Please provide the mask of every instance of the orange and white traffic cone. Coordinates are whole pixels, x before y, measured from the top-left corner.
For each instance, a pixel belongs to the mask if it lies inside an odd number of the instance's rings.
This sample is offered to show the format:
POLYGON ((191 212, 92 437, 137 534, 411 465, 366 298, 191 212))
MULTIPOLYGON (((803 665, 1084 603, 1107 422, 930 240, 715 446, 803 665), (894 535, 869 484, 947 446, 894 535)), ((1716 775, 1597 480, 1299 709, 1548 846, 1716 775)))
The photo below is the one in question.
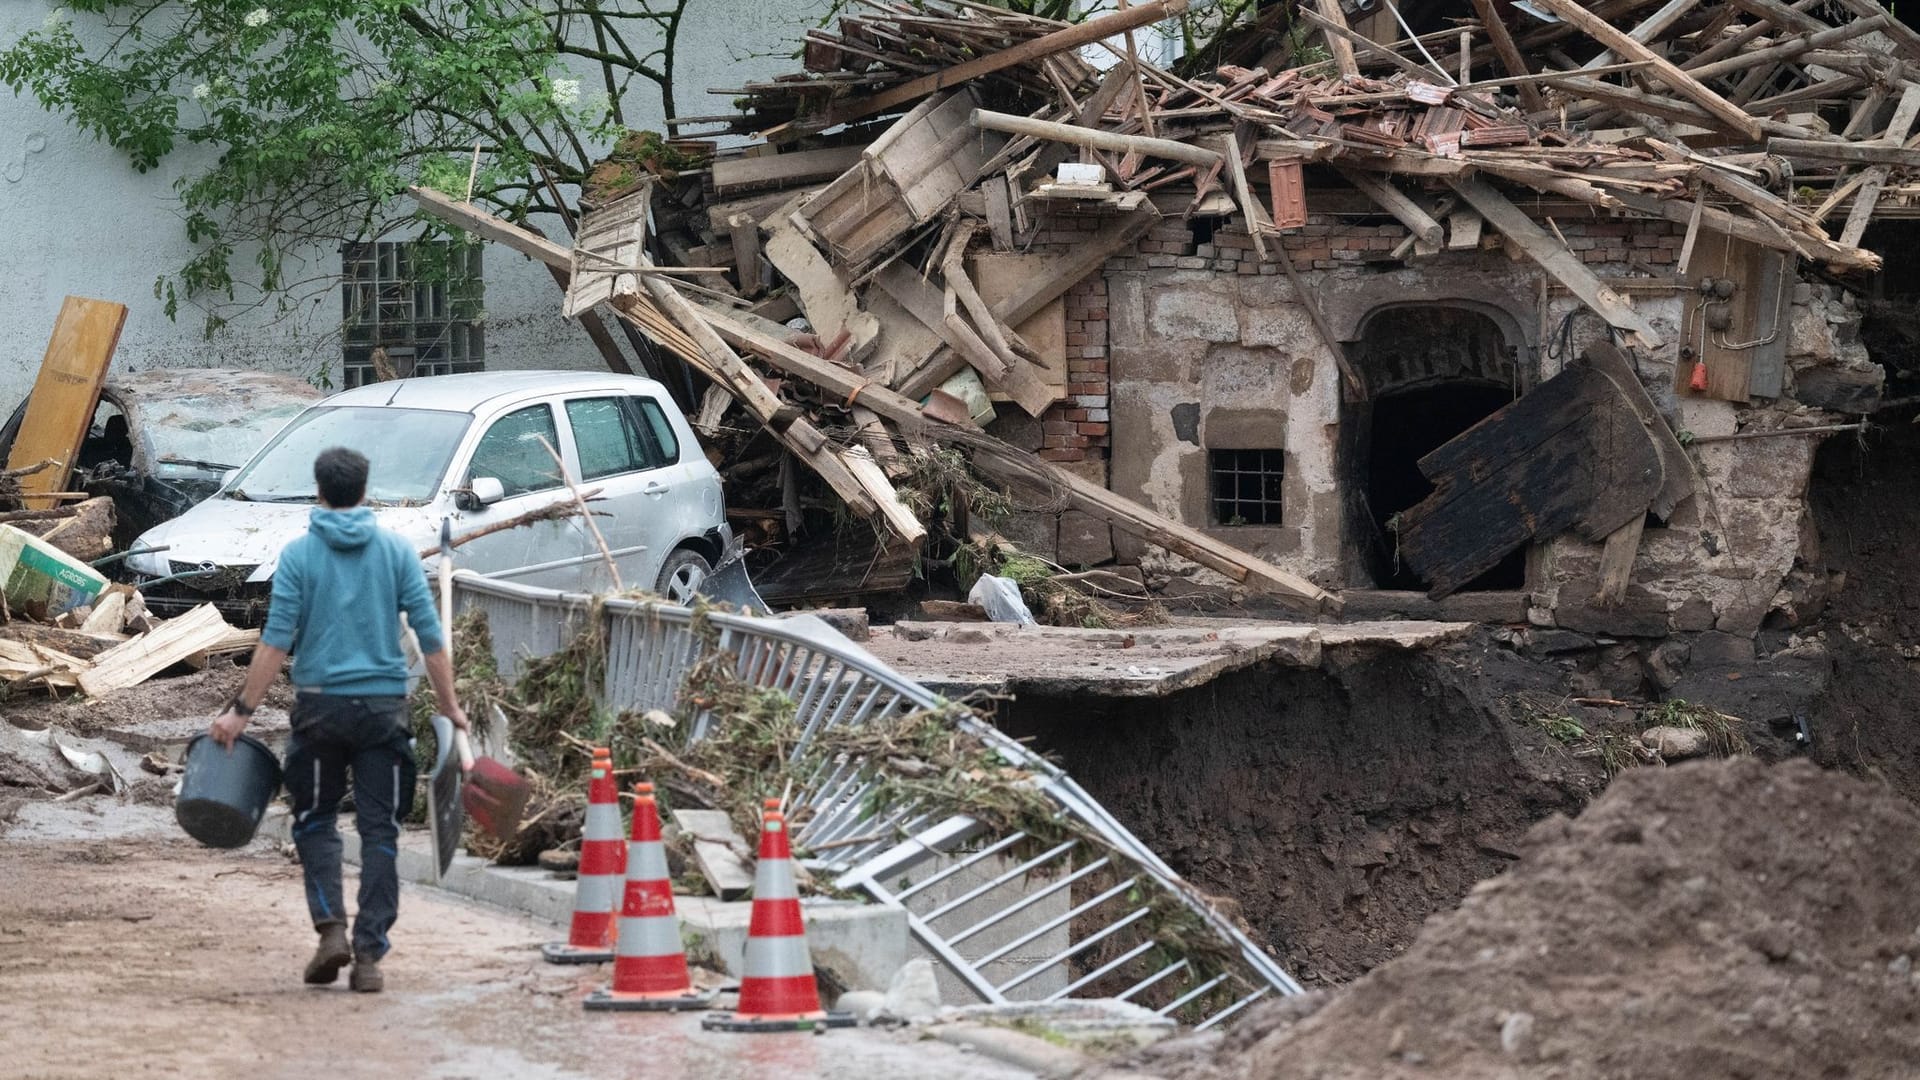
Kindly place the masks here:
POLYGON ((543 944, 541 953, 548 962, 559 964, 603 963, 615 959, 613 948, 617 930, 613 916, 625 869, 626 846, 622 838, 617 788, 609 750, 597 747, 594 752, 576 888, 575 903, 567 942, 543 944))
POLYGON ((736 1010, 703 1017, 702 1028, 728 1031, 769 1032, 852 1026, 856 1019, 849 1013, 830 1013, 822 1009, 807 945, 791 860, 790 841, 778 800, 768 799, 764 814, 743 973, 736 1010))
POLYGON ((588 1011, 676 1011, 708 1008, 716 991, 697 992, 692 986, 674 903, 659 815, 651 784, 637 784, 611 987, 591 993, 583 1003, 588 1011))

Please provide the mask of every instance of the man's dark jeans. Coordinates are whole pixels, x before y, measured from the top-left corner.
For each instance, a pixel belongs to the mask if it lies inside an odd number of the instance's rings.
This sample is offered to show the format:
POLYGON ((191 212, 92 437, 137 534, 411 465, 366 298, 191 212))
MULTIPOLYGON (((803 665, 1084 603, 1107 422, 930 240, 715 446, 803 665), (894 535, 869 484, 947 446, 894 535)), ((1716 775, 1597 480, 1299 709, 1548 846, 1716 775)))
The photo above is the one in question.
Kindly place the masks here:
POLYGON ((335 822, 351 771, 357 829, 361 845, 361 879, 352 938, 354 953, 378 960, 389 950, 387 935, 396 918, 399 886, 396 868, 399 821, 411 810, 416 774, 405 697, 360 697, 300 692, 291 715, 292 736, 286 758, 286 783, 294 804, 293 837, 304 869, 306 897, 315 928, 347 922, 342 889, 342 842, 335 822))

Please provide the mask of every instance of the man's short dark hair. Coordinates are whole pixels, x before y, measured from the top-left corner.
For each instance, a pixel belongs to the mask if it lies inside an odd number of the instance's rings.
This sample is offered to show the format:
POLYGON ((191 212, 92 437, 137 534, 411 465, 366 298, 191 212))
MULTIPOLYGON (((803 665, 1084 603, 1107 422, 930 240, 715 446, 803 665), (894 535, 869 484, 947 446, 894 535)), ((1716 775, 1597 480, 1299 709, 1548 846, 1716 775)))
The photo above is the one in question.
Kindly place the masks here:
POLYGON ((314 474, 321 498, 328 506, 341 509, 357 506, 364 498, 369 471, 369 460, 360 453, 344 447, 332 447, 320 453, 314 462, 314 474))

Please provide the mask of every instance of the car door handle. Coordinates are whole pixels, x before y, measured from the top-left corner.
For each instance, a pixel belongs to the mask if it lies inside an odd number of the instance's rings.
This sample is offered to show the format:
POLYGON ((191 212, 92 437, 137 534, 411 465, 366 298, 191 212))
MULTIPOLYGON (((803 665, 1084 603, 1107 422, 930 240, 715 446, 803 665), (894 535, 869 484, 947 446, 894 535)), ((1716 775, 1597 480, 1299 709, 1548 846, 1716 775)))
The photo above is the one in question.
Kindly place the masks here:
POLYGON ((643 494, 654 496, 661 496, 666 494, 671 490, 669 486, 662 484, 657 481, 650 481, 641 489, 643 494))

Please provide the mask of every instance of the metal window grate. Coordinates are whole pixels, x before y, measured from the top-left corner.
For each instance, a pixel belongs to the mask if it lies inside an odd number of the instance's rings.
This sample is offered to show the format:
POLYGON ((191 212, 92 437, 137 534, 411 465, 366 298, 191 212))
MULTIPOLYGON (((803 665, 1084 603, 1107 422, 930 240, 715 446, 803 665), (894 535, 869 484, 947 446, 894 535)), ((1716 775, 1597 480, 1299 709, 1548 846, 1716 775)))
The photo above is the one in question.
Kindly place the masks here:
POLYGON ((397 374, 403 377, 478 371, 484 369, 482 250, 481 245, 442 241, 353 243, 342 248, 343 286, 343 383, 350 388, 373 380, 373 350, 384 349, 397 374))
POLYGON ((1215 523, 1225 525, 1277 525, 1282 523, 1282 496, 1284 476, 1284 451, 1276 449, 1210 450, 1210 472, 1215 523))

